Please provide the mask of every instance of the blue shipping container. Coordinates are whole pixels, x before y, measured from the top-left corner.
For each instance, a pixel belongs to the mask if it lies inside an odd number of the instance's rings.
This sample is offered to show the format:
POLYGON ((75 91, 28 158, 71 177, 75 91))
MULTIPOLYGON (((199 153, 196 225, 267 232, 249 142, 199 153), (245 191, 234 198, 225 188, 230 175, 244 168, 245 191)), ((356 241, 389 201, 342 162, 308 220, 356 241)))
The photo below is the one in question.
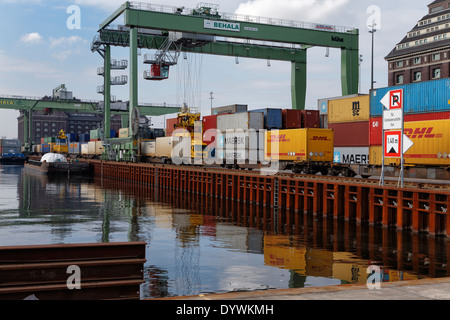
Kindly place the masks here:
POLYGON ((282 109, 268 108, 264 109, 252 110, 249 110, 249 112, 262 112, 264 115, 264 128, 267 129, 281 129, 282 127, 282 109))
POLYGON ((77 135, 74 133, 70 133, 65 136, 67 136, 67 140, 69 141, 76 142, 77 140, 77 135))
POLYGON ((49 153, 50 151, 50 144, 43 144, 41 145, 42 151, 41 149, 42 153, 49 153))
POLYGON ((89 142, 90 140, 90 135, 88 134, 80 134, 79 137, 79 142, 89 142))
POLYGON ((373 117, 379 117, 383 115, 384 108, 380 101, 389 91, 394 90, 403 89, 403 105, 405 114, 450 111, 450 79, 446 78, 443 79, 421 82, 383 88, 372 90, 370 94, 370 115, 373 117))

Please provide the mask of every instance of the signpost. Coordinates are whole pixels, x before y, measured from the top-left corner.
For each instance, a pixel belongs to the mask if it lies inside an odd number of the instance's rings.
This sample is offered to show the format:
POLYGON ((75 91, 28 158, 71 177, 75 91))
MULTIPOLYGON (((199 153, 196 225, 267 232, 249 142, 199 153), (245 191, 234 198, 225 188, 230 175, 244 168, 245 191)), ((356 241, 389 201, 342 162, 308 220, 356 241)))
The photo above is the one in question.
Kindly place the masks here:
POLYGON ((400 182, 402 187, 404 187, 404 153, 408 151, 412 147, 413 143, 408 137, 404 135, 403 100, 403 89, 389 91, 380 101, 387 110, 383 111, 383 125, 382 132, 383 136, 382 143, 383 154, 382 163, 382 171, 380 180, 380 184, 384 186, 384 168, 385 158, 400 158, 401 160, 400 182))

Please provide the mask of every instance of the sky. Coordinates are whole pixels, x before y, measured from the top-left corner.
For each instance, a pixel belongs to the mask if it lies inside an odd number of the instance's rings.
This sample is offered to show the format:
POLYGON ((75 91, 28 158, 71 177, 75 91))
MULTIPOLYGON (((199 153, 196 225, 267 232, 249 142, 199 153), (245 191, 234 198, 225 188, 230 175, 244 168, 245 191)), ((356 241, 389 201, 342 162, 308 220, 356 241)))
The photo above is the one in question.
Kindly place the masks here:
MULTIPOLYGON (((90 46, 99 26, 125 0, 0 0, 0 96, 17 95, 40 97, 52 94, 52 89, 63 83, 76 98, 91 100, 103 100, 102 96, 96 92, 98 86, 104 81, 95 71, 104 63, 99 54, 91 52, 90 46), (79 25, 74 24, 72 6, 79 8, 79 25)), ((247 104, 249 109, 270 108, 291 108, 291 62, 268 61, 257 59, 239 59, 239 63, 232 57, 192 54, 181 56, 176 66, 171 67, 169 79, 162 81, 145 81, 141 75, 149 66, 142 63, 143 55, 152 51, 142 50, 139 59, 139 103, 163 103, 179 105, 186 101, 190 107, 198 107, 204 116, 210 114, 210 108, 234 104, 247 104)), ((374 72, 375 88, 386 87, 388 82, 387 63, 384 58, 428 10, 427 6, 432 0, 395 0, 251 0, 247 1, 231 0, 215 0, 211 3, 219 4, 219 12, 234 13, 359 28, 360 55, 362 55, 360 93, 369 93, 371 74, 371 36, 368 25, 375 21, 376 27, 374 53, 374 72)), ((317 109, 317 100, 341 95, 340 72, 340 49, 331 49, 327 58, 325 48, 315 47, 307 50, 307 88, 306 109, 317 109)), ((19 111, 0 109, 0 137, 13 138, 18 137, 17 120, 19 111)), ((163 0, 143 1, 148 3, 195 8, 200 1, 163 0)), ((112 87, 112 93, 119 100, 129 100, 128 85, 112 87)), ((112 47, 112 59, 129 59, 128 49, 112 47)), ((163 128, 165 117, 152 117, 153 127, 163 128)), ((127 75, 129 71, 114 71, 114 75, 127 75)))

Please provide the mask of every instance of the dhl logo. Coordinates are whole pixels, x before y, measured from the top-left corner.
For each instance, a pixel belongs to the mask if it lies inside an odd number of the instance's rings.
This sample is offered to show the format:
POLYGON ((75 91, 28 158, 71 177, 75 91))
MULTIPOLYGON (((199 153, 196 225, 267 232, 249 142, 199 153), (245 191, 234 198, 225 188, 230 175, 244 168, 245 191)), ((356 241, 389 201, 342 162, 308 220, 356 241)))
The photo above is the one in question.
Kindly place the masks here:
POLYGON ((436 134, 432 133, 434 129, 434 127, 426 127, 422 128, 417 128, 413 129, 409 128, 404 128, 404 134, 409 138, 414 139, 419 138, 417 139, 428 138, 432 138, 430 139, 437 138, 441 138, 443 134, 436 134))
POLYGON ((286 135, 284 134, 280 135, 271 135, 270 138, 270 142, 285 142, 290 141, 286 139, 286 135))
POLYGON ((331 141, 331 140, 327 138, 329 137, 324 136, 313 136, 311 139, 311 140, 316 141, 331 141))

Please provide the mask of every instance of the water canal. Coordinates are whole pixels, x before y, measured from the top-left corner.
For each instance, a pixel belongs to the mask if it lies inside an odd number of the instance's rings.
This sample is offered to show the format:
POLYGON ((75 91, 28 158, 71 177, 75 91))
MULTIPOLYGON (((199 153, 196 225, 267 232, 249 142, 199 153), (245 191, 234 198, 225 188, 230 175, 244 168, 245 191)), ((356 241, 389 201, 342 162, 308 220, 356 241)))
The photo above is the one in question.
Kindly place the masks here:
POLYGON ((292 212, 280 212, 276 215, 272 210, 254 205, 238 204, 204 196, 187 194, 106 179, 50 178, 23 173, 23 166, 0 166, 0 246, 43 244, 140 241, 148 243, 144 276, 146 281, 142 286, 141 297, 145 298, 218 293, 243 290, 258 290, 336 285, 347 283, 366 283, 367 267, 375 264, 382 268, 383 281, 391 281, 450 276, 450 267, 447 263, 447 256, 450 252, 449 241, 445 238, 383 228, 292 212))

